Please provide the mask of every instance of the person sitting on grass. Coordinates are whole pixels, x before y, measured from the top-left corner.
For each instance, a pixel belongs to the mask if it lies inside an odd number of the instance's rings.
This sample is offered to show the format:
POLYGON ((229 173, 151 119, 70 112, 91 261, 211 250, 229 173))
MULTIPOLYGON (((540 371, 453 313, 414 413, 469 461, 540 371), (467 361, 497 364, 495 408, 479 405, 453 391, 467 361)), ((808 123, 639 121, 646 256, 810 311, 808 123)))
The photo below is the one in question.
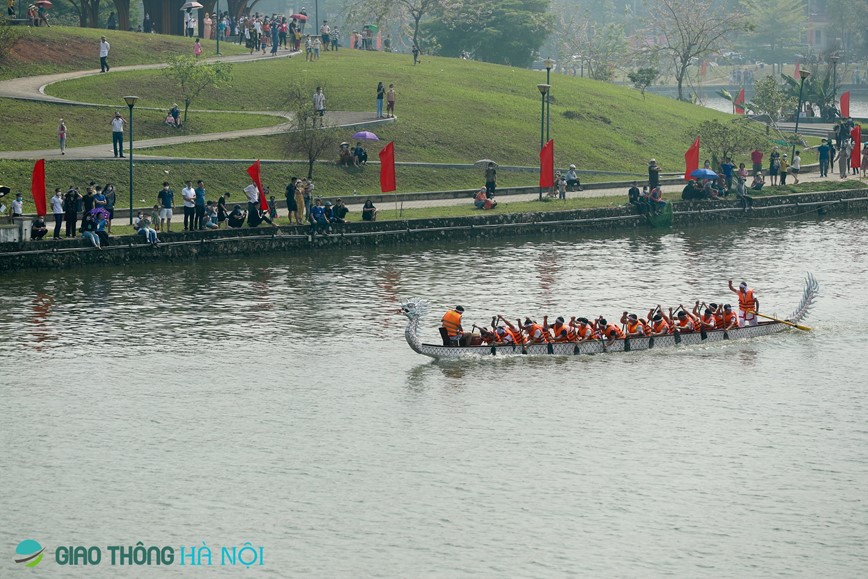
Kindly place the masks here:
POLYGON ((371 199, 367 199, 364 204, 362 211, 362 221, 376 221, 377 215, 377 209, 374 205, 371 199))
POLYGON ((252 211, 250 211, 247 217, 248 226, 252 228, 258 227, 263 221, 274 227, 278 227, 273 222, 266 212, 261 209, 259 201, 255 201, 253 205, 252 211))
POLYGON ((207 229, 217 229, 219 226, 217 220, 217 214, 215 206, 215 202, 213 200, 209 200, 206 204, 206 209, 205 214, 203 217, 203 226, 207 229))
POLYGON ((247 213, 241 209, 241 205, 235 205, 232 212, 228 214, 227 219, 227 223, 230 228, 241 228, 245 222, 247 218, 247 213))
POLYGON ((355 148, 353 149, 354 163, 356 166, 367 165, 368 156, 364 148, 362 147, 361 143, 357 143, 355 148))
POLYGON ((761 190, 765 184, 765 179, 762 172, 757 172, 754 176, 753 180, 751 184, 750 188, 757 191, 761 190))

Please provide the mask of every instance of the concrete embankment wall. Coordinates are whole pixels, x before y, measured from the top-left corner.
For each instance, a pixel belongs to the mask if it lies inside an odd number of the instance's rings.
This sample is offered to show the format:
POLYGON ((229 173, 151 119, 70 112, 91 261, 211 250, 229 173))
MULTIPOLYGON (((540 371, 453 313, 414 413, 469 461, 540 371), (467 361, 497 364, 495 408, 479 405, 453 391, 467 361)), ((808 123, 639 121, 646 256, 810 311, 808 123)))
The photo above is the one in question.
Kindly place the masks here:
MULTIPOLYGON (((425 242, 433 244, 475 239, 490 239, 529 235, 553 236, 584 231, 627 230, 649 226, 643 216, 637 215, 632 207, 620 206, 608 208, 505 214, 480 213, 474 216, 434 219, 351 223, 340 226, 332 235, 309 236, 307 227, 298 226, 161 234, 162 243, 154 248, 146 244, 141 236, 127 236, 112 238, 102 251, 85 245, 81 239, 0 244, 0 271, 61 268, 92 264, 121 265, 129 263, 176 262, 234 256, 294 253, 304 251, 425 242)), ((756 198, 749 217, 774 219, 820 213, 837 214, 868 210, 868 189, 756 198)), ((689 226, 742 220, 746 216, 736 201, 678 202, 674 204, 673 225, 689 226)))

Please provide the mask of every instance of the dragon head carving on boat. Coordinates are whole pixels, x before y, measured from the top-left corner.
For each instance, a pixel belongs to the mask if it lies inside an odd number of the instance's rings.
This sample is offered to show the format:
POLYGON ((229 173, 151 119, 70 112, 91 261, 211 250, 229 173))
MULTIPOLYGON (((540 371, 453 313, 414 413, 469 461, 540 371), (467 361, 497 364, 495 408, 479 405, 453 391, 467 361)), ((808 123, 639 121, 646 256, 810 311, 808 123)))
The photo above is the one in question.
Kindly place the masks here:
POLYGON ((422 343, 418 335, 418 326, 419 320, 428 312, 428 306, 426 302, 419 298, 411 298, 400 304, 402 314, 408 318, 408 322, 405 331, 405 338, 412 349, 418 353, 424 353, 422 349, 422 343))

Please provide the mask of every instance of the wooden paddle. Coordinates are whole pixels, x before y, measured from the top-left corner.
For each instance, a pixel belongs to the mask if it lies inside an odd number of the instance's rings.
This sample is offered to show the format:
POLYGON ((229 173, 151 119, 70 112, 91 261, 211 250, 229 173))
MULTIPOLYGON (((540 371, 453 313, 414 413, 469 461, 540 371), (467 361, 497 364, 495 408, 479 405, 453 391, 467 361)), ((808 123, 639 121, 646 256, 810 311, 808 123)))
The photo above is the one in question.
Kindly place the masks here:
POLYGON ((745 313, 752 313, 758 316, 780 323, 799 329, 803 331, 812 331, 812 328, 794 323, 786 320, 779 319, 766 315, 760 313, 755 311, 748 311, 745 313))

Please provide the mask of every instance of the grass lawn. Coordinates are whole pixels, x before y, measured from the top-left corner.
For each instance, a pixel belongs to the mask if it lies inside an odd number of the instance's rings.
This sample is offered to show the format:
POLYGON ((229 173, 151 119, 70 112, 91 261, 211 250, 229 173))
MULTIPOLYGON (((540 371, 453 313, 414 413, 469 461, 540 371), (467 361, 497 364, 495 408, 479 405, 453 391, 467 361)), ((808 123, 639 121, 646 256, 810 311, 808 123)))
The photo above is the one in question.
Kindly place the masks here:
MULTIPOLYGON (((9 55, 0 68, 0 80, 29 76, 93 69, 99 70, 99 37, 105 35, 111 47, 108 61, 111 66, 162 63, 170 56, 180 54, 192 54, 192 40, 178 36, 139 33, 64 26, 36 27, 17 26, 12 28, 17 37, 9 55)), ((227 55, 247 53, 243 47, 221 42, 221 53, 227 55)), ((216 51, 216 41, 202 40, 203 57, 213 56, 216 51)), ((117 94, 132 94, 127 91, 117 94)))
MULTIPOLYGON (((374 111, 377 81, 396 84, 398 122, 376 129, 383 141, 395 140, 397 161, 468 162, 490 157, 502 164, 536 165, 540 139, 540 95, 535 85, 544 80, 543 73, 471 61, 432 57, 414 68, 411 59, 402 54, 347 50, 325 54, 314 64, 299 58, 263 61, 234 65, 232 85, 203 94, 195 103, 197 108, 235 110, 285 110, 284 91, 287 81, 301 82, 312 93, 315 86, 323 85, 329 110, 374 111)), ((588 79, 556 75, 553 80, 550 132, 555 142, 556 164, 612 170, 644 169, 652 156, 671 171, 683 166, 683 155, 699 123, 710 118, 725 119, 730 115, 648 94, 644 100, 638 91, 588 79)), ((174 89, 158 71, 139 71, 78 79, 49 86, 50 95, 114 104, 117 94, 138 93, 143 106, 163 107, 174 89)))
MULTIPOLYGON (((50 149, 58 146, 56 135, 60 117, 64 119, 68 130, 67 147, 84 146, 105 143, 111 149, 111 135, 110 120, 115 110, 121 111, 122 115, 129 120, 128 108, 122 100, 114 105, 118 108, 86 107, 10 99, 0 99, 0 106, 4 113, 3 138, 0 142, 0 151, 50 149)), ((168 102, 158 110, 151 110, 136 106, 134 113, 134 135, 136 139, 162 138, 190 134, 203 134, 229 130, 255 128, 275 125, 286 121, 282 117, 266 115, 235 113, 209 113, 191 112, 188 117, 188 123, 181 129, 176 130, 163 123, 172 102, 168 102)), ((194 152, 201 144, 188 145, 192 158, 200 154, 194 152)))

